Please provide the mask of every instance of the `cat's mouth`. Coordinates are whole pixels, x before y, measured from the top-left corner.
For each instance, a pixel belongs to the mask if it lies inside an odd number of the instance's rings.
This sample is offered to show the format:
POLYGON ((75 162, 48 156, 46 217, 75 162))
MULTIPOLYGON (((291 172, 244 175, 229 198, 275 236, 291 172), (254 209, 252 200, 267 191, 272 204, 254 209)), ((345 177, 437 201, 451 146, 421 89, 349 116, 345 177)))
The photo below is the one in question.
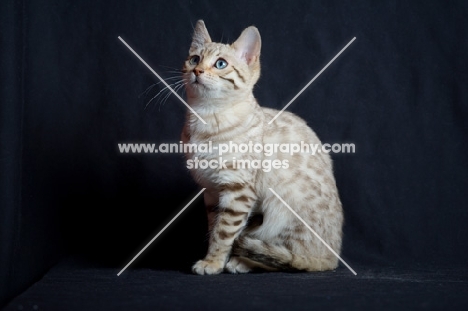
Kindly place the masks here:
POLYGON ((195 77, 193 83, 193 84, 202 85, 203 83, 201 81, 200 77, 195 77))
POLYGON ((211 89, 209 81, 207 81, 202 77, 192 76, 188 85, 192 90, 197 92, 201 92, 205 93, 207 91, 211 89))
POLYGON ((192 82, 191 84, 192 86, 197 88, 198 87, 206 87, 204 83, 203 83, 199 77, 195 77, 192 82))

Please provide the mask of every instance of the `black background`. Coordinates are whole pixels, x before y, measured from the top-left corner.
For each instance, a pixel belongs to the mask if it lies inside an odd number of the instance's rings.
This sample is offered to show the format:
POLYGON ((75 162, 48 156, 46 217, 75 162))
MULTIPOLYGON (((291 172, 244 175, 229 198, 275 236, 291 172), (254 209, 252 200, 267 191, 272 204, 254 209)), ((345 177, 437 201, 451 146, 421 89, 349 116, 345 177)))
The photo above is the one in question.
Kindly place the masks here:
MULTIPOLYGON (((350 264, 399 264, 462 265, 467 263, 468 211, 466 200, 468 161, 467 136, 467 2, 427 1, 423 2, 319 1, 181 1, 9 1, 1 3, 1 115, 0 279, 2 300, 17 293, 40 276, 63 255, 71 254, 88 258, 109 266, 122 267, 199 191, 186 170, 182 154, 121 155, 117 143, 134 142, 169 143, 178 142, 186 108, 172 95, 164 104, 154 101, 144 109, 149 100, 163 87, 159 84, 145 96, 142 92, 159 80, 116 38, 121 35, 162 77, 172 77, 171 68, 180 68, 187 55, 194 23, 203 18, 214 41, 233 42, 245 27, 255 24, 262 37, 262 76, 254 91, 261 105, 280 109, 353 38, 358 38, 288 109, 305 119, 325 143, 353 142, 356 146, 356 154, 333 155, 335 173, 345 214, 343 258, 350 264)), ((131 266, 188 269, 193 262, 204 255, 206 243, 206 223, 201 197, 131 266)))

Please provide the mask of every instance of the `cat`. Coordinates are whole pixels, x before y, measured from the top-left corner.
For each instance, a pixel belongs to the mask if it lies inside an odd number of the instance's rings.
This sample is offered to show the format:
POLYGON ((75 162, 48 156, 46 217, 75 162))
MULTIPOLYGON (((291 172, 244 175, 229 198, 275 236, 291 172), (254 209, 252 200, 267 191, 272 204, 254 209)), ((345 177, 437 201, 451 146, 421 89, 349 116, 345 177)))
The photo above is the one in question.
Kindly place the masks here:
MULTIPOLYGON (((343 211, 333 174, 330 156, 326 153, 296 153, 292 155, 278 152, 268 156, 263 153, 241 153, 237 149, 222 156, 228 160, 225 168, 191 169, 191 174, 199 185, 205 188, 204 200, 207 211, 209 227, 209 245, 206 257, 193 265, 192 272, 201 275, 219 274, 224 271, 232 273, 246 273, 255 269, 261 269, 273 271, 284 270, 321 271, 336 269, 339 260, 268 188, 274 190, 336 252, 340 254, 342 239, 343 211), (262 169, 233 167, 234 160, 281 160, 289 164, 288 168, 273 169, 268 172, 262 169)), ((207 124, 202 123, 192 111, 188 110, 181 138, 184 143, 199 144, 211 141, 214 147, 230 142, 240 144, 300 143, 321 144, 320 140, 302 119, 292 113, 284 111, 273 123, 267 124, 279 112, 273 109, 260 107, 253 94, 253 88, 260 76, 260 60, 261 38, 258 29, 252 26, 245 29, 237 40, 230 45, 212 42, 203 20, 196 22, 188 57, 183 66, 182 75, 185 84, 188 104, 207 124)), ((204 153, 194 151, 185 155, 187 159, 219 160, 218 152, 204 153)))

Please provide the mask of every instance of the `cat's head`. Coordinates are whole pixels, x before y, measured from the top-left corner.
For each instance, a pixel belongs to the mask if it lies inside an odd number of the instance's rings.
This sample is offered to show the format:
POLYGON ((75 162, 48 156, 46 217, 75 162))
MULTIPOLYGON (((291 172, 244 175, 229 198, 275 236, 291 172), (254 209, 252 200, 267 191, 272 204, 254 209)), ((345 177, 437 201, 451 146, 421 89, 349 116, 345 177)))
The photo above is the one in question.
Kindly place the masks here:
POLYGON ((188 98, 205 100, 214 99, 229 99, 250 94, 254 85, 257 81, 260 75, 260 59, 261 39, 257 28, 252 26, 245 29, 237 40, 230 45, 212 42, 208 32, 203 21, 199 20, 195 27, 192 44, 189 50, 189 55, 184 64, 183 71, 183 76, 186 83, 187 94, 188 98))

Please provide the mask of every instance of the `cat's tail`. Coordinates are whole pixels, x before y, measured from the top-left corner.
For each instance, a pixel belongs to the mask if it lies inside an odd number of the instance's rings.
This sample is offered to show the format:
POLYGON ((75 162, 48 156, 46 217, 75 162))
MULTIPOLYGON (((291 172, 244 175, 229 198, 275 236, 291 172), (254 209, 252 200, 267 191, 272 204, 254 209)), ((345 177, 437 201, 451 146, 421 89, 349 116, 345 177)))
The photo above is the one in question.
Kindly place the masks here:
POLYGON ((338 267, 338 260, 335 256, 317 257, 302 255, 292 253, 285 245, 279 245, 247 237, 241 237, 234 243, 232 254, 238 256, 242 256, 271 268, 282 270, 294 270, 317 271, 332 270, 338 267))

